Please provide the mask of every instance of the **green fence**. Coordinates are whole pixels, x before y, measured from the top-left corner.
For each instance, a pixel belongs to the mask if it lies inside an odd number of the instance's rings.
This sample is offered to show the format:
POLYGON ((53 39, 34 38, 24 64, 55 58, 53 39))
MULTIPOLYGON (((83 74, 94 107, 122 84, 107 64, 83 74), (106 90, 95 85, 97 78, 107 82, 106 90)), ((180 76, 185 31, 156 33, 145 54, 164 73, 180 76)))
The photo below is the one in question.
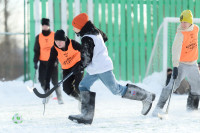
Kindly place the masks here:
MULTIPOLYGON (((79 9, 81 13, 82 12, 88 13, 89 8, 91 8, 93 16, 93 21, 96 27, 97 27, 104 31, 107 35, 109 40, 106 44, 108 48, 109 55, 113 61, 114 67, 114 71, 115 75, 118 80, 129 80, 133 82, 140 82, 144 78, 146 69, 156 35, 158 29, 163 20, 164 17, 179 17, 182 11, 186 9, 190 9, 193 13, 194 17, 200 17, 200 12, 197 10, 200 9, 200 0, 64 0, 67 4, 67 9, 65 14, 61 14, 61 7, 63 0, 53 0, 54 27, 54 31, 61 28, 62 23, 61 20, 61 16, 64 15, 67 19, 66 26, 67 24, 67 34, 69 38, 74 39, 75 37, 71 23, 73 18, 75 15, 75 11, 79 9), (92 1, 93 5, 88 5, 88 1, 92 1), (77 2, 80 5, 76 5, 77 2)), ((32 79, 34 74, 33 63, 33 48, 35 36, 35 30, 34 9, 34 0, 29 0, 30 24, 29 58, 29 62, 30 78, 32 79)), ((47 6, 50 0, 44 0, 40 0, 41 6, 41 12, 40 19, 43 17, 49 17, 46 12, 47 10, 47 6)), ((174 34, 173 37, 169 37, 170 41, 174 39, 174 34)), ((169 51, 169 55, 171 55, 170 50, 169 51)), ((169 44, 170 46, 173 44, 169 44)))

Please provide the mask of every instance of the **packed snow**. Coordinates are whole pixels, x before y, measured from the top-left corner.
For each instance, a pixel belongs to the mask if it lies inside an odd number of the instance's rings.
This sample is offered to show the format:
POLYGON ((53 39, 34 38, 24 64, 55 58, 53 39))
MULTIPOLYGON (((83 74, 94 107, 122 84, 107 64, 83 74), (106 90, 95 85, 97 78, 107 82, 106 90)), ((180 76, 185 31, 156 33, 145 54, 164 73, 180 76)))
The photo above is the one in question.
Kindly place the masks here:
MULTIPOLYGON (((200 133, 200 111, 188 112, 186 110, 187 95, 179 95, 173 94, 172 97, 168 117, 162 120, 151 116, 152 112, 157 102, 163 86, 163 78, 161 73, 154 73, 154 74, 144 79, 142 83, 135 84, 151 92, 154 92, 157 96, 151 110, 146 117, 141 115, 142 103, 138 101, 123 99, 119 96, 112 95, 110 91, 99 81, 95 82, 91 89, 91 91, 97 92, 95 115, 92 125, 77 124, 67 119, 70 114, 79 114, 78 103, 76 100, 63 93, 64 105, 59 105, 55 97, 55 92, 46 107, 45 113, 43 116, 43 108, 42 99, 38 98, 35 94, 27 89, 27 86, 32 87, 32 81, 25 82, 18 80, 4 82, 0 82, 0 133, 70 133, 82 133, 86 132, 97 133, 101 132, 106 133, 124 133, 128 132, 141 133, 180 133, 178 132, 185 133, 200 133), (20 124, 13 123, 12 116, 16 113, 22 114, 23 122, 20 124)), ((34 87, 36 87, 41 93, 42 91, 39 83, 35 83, 34 87)), ((118 81, 124 85, 129 81, 118 81)))

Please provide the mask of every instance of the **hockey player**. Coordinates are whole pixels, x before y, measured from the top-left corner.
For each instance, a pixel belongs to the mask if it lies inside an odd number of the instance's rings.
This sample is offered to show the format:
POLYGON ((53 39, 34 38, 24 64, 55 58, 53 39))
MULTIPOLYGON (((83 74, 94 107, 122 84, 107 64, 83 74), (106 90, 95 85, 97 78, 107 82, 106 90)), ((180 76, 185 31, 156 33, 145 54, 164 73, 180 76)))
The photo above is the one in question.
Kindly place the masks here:
MULTIPOLYGON (((58 58, 59 61, 61 65, 63 72, 63 78, 76 68, 79 67, 79 62, 81 59, 80 51, 81 49, 81 45, 77 42, 74 40, 69 39, 66 35, 65 37, 65 32, 62 30, 57 30, 54 37, 55 41, 54 45, 51 49, 50 57, 48 61, 48 65, 47 69, 46 80, 45 90, 46 92, 49 91, 50 85, 50 81, 51 73, 57 58, 58 58)), ((78 87, 79 84, 83 76, 83 68, 81 71, 77 72, 75 72, 75 74, 71 76, 65 81, 63 83, 63 89, 66 94, 71 96, 80 101, 80 93, 78 87)))
POLYGON ((70 115, 69 118, 70 120, 78 122, 78 123, 91 124, 93 120, 95 108, 95 92, 91 92, 90 89, 93 84, 96 80, 100 79, 107 88, 115 95, 119 95, 123 98, 134 100, 142 101, 143 105, 142 114, 145 115, 148 113, 151 108, 153 100, 155 99, 155 95, 134 85, 130 84, 123 86, 117 83, 114 75, 112 71, 113 67, 112 61, 108 55, 108 52, 105 43, 107 40, 107 36, 103 32, 96 28, 92 22, 88 20, 88 15, 85 13, 81 13, 72 20, 73 29, 77 35, 81 35, 81 43, 82 47, 81 56, 81 64, 82 68, 86 68, 86 73, 82 81, 80 82, 79 87, 81 98, 81 115, 70 115))
MULTIPOLYGON (((42 33, 36 36, 34 50, 34 68, 37 69, 38 69, 38 64, 37 66, 38 61, 40 61, 39 70, 39 81, 40 83, 42 88, 45 89, 45 78, 47 66, 48 61, 50 54, 51 47, 53 46, 54 42, 54 32, 50 30, 49 21, 50 20, 46 18, 42 18, 41 25, 42 23, 42 33)), ((57 61, 53 64, 52 73, 51 77, 53 85, 56 85, 58 82, 58 70, 57 61)), ((59 87, 56 91, 56 93, 58 101, 59 104, 63 104, 62 96, 60 88, 59 87)), ((43 98, 43 104, 47 103, 48 101, 46 97, 44 100, 43 98)))
POLYGON ((157 117, 158 113, 162 113, 162 110, 171 92, 174 80, 175 80, 174 88, 178 88, 182 80, 186 77, 191 87, 191 90, 189 94, 187 105, 187 109, 193 109, 198 107, 195 102, 198 98, 200 94, 200 76, 197 64, 198 54, 198 36, 199 28, 197 25, 193 24, 193 16, 191 11, 189 10, 185 10, 181 13, 180 18, 180 22, 182 23, 178 26, 176 35, 173 43, 172 50, 172 55, 173 71, 172 76, 169 83, 166 87, 164 87, 162 91, 158 102, 152 114, 152 115, 157 117))

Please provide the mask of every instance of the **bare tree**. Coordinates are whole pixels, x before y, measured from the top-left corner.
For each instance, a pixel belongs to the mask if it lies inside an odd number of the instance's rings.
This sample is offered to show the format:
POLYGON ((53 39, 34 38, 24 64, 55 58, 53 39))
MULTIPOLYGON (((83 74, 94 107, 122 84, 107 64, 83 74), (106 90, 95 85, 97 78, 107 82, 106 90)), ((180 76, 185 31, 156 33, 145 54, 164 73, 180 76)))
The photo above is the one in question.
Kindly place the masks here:
MULTIPOLYGON (((19 49, 17 45, 17 41, 14 37, 9 35, 5 35, 1 43, 0 44, 0 65, 0 80, 10 80, 14 79, 19 76, 22 75, 23 69, 23 56, 22 51, 24 50, 19 49)), ((9 28, 9 24, 8 24, 10 17, 10 13, 11 13, 8 8, 9 8, 9 2, 12 0, 4 0, 4 8, 3 12, 4 16, 4 32, 10 32, 9 28)), ((2 0, 0 0, 0 3, 2 3, 2 0)))
POLYGON ((5 0, 4 3, 4 15, 5 21, 4 22, 5 28, 5 32, 8 32, 8 19, 9 15, 8 10, 8 0, 5 0))

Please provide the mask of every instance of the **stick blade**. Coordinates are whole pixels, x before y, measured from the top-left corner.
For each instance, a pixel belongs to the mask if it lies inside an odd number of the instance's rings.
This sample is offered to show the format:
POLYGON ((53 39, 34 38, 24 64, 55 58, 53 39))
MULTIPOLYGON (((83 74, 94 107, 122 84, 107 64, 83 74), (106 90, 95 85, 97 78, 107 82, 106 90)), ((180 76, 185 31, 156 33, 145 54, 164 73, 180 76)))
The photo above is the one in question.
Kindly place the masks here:
POLYGON ((46 97, 45 94, 43 94, 39 93, 37 89, 35 88, 34 87, 33 91, 35 94, 37 96, 41 98, 45 98, 46 97))
POLYGON ((44 94, 39 93, 37 89, 35 88, 34 87, 33 91, 37 97, 38 96, 40 98, 44 98, 48 97, 52 92, 53 94, 53 91, 58 87, 56 86, 54 87, 46 93, 44 94))

